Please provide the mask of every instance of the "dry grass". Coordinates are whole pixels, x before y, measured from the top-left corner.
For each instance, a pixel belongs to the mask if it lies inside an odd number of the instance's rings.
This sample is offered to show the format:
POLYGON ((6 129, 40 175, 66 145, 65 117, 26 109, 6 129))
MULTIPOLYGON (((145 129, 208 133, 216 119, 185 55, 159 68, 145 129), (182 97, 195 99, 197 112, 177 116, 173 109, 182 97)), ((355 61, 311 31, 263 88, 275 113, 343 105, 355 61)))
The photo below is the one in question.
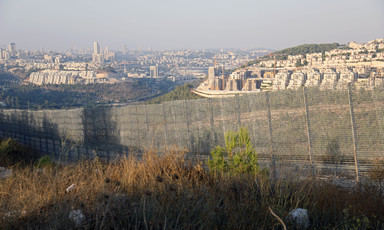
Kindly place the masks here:
POLYGON ((283 229, 268 210, 268 206, 285 221, 289 211, 295 208, 307 208, 311 217, 311 229, 384 229, 383 194, 371 186, 362 186, 352 189, 346 189, 333 185, 310 180, 304 181, 280 180, 273 183, 265 176, 253 177, 244 176, 238 177, 229 177, 225 175, 211 175, 199 164, 185 160, 183 153, 171 152, 161 157, 149 151, 140 161, 132 157, 117 160, 113 163, 107 164, 99 160, 81 162, 72 165, 51 167, 40 171, 32 168, 15 168, 13 176, 0 182, 0 228, 9 229, 19 228, 24 229, 72 229, 76 228, 87 229, 283 229), (68 219, 70 211, 81 208, 86 220, 78 227, 68 219), (66 194, 66 188, 75 183, 75 189, 66 194), (5 213, 16 211, 10 217, 5 213))

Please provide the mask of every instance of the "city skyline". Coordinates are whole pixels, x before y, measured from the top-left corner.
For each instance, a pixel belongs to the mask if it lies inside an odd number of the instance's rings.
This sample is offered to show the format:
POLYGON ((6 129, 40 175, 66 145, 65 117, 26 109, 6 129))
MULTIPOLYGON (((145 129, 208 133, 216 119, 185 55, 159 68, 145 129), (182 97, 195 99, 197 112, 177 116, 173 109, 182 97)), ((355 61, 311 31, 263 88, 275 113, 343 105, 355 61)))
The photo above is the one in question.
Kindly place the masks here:
POLYGON ((193 2, 169 0, 158 2, 153 0, 139 1, 122 1, 116 0, 107 2, 101 1, 71 1, 60 2, 44 0, 30 1, 21 0, 17 1, 0 1, 0 29, 2 33, 0 40, 0 47, 5 48, 11 43, 16 43, 18 49, 34 50, 42 48, 46 50, 91 49, 93 42, 97 41, 104 47, 108 46, 112 50, 122 50, 125 44, 130 49, 142 48, 165 49, 200 49, 223 48, 257 48, 280 49, 303 44, 336 42, 345 44, 350 41, 363 42, 384 37, 384 2, 379 0, 369 0, 365 1, 351 0, 311 2, 302 0, 265 2, 244 0, 238 1, 229 0, 204 2, 199 0, 193 2))

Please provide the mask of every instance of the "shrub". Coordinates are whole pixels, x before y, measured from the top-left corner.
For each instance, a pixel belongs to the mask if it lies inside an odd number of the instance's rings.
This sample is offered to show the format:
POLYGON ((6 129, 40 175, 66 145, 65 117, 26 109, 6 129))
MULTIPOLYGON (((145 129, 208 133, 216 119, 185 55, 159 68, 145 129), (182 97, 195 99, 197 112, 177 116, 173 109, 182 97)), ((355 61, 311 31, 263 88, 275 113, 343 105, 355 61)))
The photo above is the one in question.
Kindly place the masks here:
POLYGON ((247 174, 257 174, 260 170, 258 163, 258 157, 256 152, 252 144, 251 144, 249 135, 247 129, 242 127, 236 132, 230 131, 225 133, 225 147, 218 146, 211 151, 211 159, 208 159, 207 163, 210 170, 214 172, 228 173, 232 175, 247 174))
POLYGON ((11 166, 17 164, 28 164, 34 161, 36 156, 35 152, 28 148, 19 144, 19 143, 10 138, 8 138, 0 141, 0 166, 4 166, 6 167, 11 166))
POLYGON ((36 162, 35 163, 35 167, 40 169, 42 168, 53 167, 54 165, 54 164, 51 160, 49 156, 46 155, 42 157, 36 162))
POLYGON ((342 159, 342 155, 341 153, 339 141, 337 139, 333 139, 327 144, 326 149, 326 160, 330 161, 337 164, 342 159))
POLYGON ((371 180, 376 183, 384 183, 384 159, 382 158, 377 158, 379 159, 375 159, 373 163, 373 168, 371 168, 368 172, 368 174, 371 180))

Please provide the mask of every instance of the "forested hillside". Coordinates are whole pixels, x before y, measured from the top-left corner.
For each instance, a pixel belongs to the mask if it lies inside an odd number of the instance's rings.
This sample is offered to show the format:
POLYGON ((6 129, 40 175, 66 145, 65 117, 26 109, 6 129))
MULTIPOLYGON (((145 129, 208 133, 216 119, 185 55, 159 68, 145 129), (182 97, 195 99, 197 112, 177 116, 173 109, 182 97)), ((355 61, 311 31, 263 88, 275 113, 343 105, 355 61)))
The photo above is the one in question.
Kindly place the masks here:
POLYGON ((176 86, 176 88, 170 92, 161 96, 157 97, 153 99, 148 102, 150 104, 159 104, 165 101, 183 100, 196 99, 203 98, 191 92, 191 89, 195 87, 195 85, 191 83, 187 83, 185 84, 180 86, 176 86))

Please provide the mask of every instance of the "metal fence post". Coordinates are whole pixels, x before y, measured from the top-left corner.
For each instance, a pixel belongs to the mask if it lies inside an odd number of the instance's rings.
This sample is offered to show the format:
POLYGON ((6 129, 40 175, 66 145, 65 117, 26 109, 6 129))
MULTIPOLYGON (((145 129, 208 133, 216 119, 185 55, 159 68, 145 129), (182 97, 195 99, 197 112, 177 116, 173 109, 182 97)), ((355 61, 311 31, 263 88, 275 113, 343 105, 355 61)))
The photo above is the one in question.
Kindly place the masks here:
POLYGON ((190 151, 191 150, 190 135, 189 119, 189 114, 188 101, 186 100, 184 100, 185 110, 186 121, 187 131, 187 147, 190 151))
POLYGON ((311 133, 310 124, 309 110, 307 98, 307 91, 306 87, 303 87, 303 95, 305 111, 306 123, 307 138, 308 144, 308 149, 310 160, 311 169, 313 177, 314 176, 316 176, 316 174, 314 164, 314 159, 312 149, 311 133))
POLYGON ((137 105, 135 106, 136 118, 136 122, 137 138, 137 148, 139 149, 141 146, 140 137, 139 122, 139 118, 137 105))
POLYGON ((276 169, 276 164, 275 160, 273 144, 272 125, 271 111, 270 104, 270 96, 268 91, 265 92, 265 93, 267 108, 267 114, 269 130, 268 135, 269 133, 269 140, 271 159, 271 171, 272 171, 271 175, 274 180, 277 178, 276 169))
POLYGON ((147 146, 151 146, 152 148, 151 137, 150 139, 149 128, 149 127, 148 111, 147 111, 148 109, 147 108, 148 106, 143 107, 145 108, 145 116, 146 130, 147 142, 147 146))
POLYGON ((89 149, 86 143, 85 147, 85 151, 86 157, 90 157, 89 154, 89 149))
POLYGON ((167 131, 167 124, 166 115, 165 108, 165 104, 163 101, 162 105, 163 111, 164 126, 164 130, 165 134, 164 133, 165 143, 165 149, 166 151, 168 146, 167 131))
MULTIPOLYGON (((105 132, 105 139, 106 143, 109 143, 110 142, 109 131, 109 127, 107 125, 108 123, 106 119, 106 111, 104 106, 103 108, 102 114, 103 118, 103 123, 105 124, 103 124, 105 132)), ((110 150, 108 146, 106 146, 107 158, 107 162, 111 161, 110 160, 110 150)), ((104 142, 103 145, 105 144, 104 142)))
POLYGON ((132 140, 134 135, 134 131, 132 127, 133 127, 132 114, 132 106, 127 107, 129 108, 129 146, 131 147, 133 146, 133 142, 132 140))
POLYGON ((351 124, 352 138, 354 154, 354 159, 356 175, 356 181, 359 182, 358 160, 357 151, 358 151, 357 147, 356 132, 355 119, 353 103, 352 94, 352 86, 349 82, 348 87, 348 95, 350 110, 351 124))
MULTIPOLYGON (((174 147, 178 145, 180 143, 179 136, 181 136, 177 134, 177 115, 175 110, 176 104, 175 106, 175 101, 172 101, 172 104, 170 108, 171 110, 170 118, 171 117, 173 113, 173 130, 170 132, 174 135, 173 137, 168 139, 168 140, 174 147)), ((172 125, 171 126, 172 128, 172 125)))
POLYGON ((377 89, 372 89, 372 98, 374 101, 375 111, 377 123, 379 127, 379 132, 381 136, 381 140, 382 150, 384 150, 384 133, 383 129, 384 125, 384 111, 382 106, 381 108, 382 103, 378 102, 381 100, 378 97, 378 93, 383 91, 377 89), (378 106, 379 104, 379 108, 378 106))
POLYGON ((46 134, 45 136, 46 150, 47 154, 50 154, 49 149, 49 147, 48 138, 46 134))
POLYGON ((42 126, 39 125, 39 151, 43 151, 43 143, 42 138, 43 140, 42 135, 43 135, 42 126))
POLYGON ((221 120, 222 122, 223 134, 225 140, 226 127, 224 117, 224 100, 223 96, 220 100, 221 103, 220 104, 221 120))
POLYGON ((212 99, 211 98, 207 99, 209 100, 210 114, 210 123, 211 129, 212 143, 214 147, 216 144, 216 139, 214 125, 214 115, 212 99))
POLYGON ((235 94, 236 111, 237 117, 237 121, 238 129, 242 128, 241 127, 241 113, 240 109, 239 96, 238 94, 235 94))

